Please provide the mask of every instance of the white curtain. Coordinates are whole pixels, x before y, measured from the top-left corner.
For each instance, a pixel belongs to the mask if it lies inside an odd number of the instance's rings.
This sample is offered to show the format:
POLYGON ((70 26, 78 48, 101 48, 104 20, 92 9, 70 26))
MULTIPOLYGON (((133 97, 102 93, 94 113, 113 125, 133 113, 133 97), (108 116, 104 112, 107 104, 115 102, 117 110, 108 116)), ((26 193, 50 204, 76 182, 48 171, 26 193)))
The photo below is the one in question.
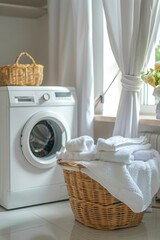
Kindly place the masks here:
POLYGON ((74 37, 75 41, 74 50, 75 48, 75 65, 76 73, 75 77, 76 81, 76 86, 78 97, 79 113, 78 117, 79 121, 79 131, 80 135, 88 135, 93 136, 93 128, 94 106, 94 93, 93 88, 94 84, 93 73, 93 51, 92 28, 92 1, 88 0, 72 0, 73 8, 74 37))
POLYGON ((155 24, 160 20, 160 16, 158 15, 159 9, 159 0, 111 0, 103 0, 103 3, 106 17, 108 32, 112 49, 116 60, 119 67, 122 73, 122 90, 115 125, 113 135, 120 135, 126 137, 137 137, 138 132, 139 116, 139 93, 141 86, 142 81, 141 81, 139 76, 145 61, 147 54, 151 49, 154 40, 153 35, 155 36, 156 32, 155 24))
POLYGON ((74 86, 76 89, 78 101, 78 135, 88 135, 93 136, 93 129, 94 107, 94 89, 93 66, 92 23, 92 1, 88 0, 48 0, 49 24, 49 80, 53 85, 55 81, 57 85, 66 86, 74 86))
POLYGON ((46 80, 47 84, 48 85, 52 86, 54 85, 58 85, 58 50, 59 32, 59 0, 48 0, 48 41, 48 57, 49 55, 48 64, 48 79, 46 80))

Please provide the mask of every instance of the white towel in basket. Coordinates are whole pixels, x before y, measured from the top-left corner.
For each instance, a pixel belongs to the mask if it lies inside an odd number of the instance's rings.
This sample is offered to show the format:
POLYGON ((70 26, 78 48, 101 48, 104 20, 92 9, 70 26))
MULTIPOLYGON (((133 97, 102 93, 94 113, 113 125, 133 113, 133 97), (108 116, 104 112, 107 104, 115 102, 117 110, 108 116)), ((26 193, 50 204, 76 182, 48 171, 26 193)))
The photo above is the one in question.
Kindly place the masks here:
POLYGON ((75 152, 63 151, 65 152, 61 151, 56 153, 57 160, 58 159, 60 159, 64 161, 88 161, 95 160, 96 154, 95 147, 92 151, 88 152, 75 152))
MULTIPOLYGON (((128 164, 130 164, 136 159, 134 158, 138 156, 138 151, 143 150, 143 156, 145 159, 145 155, 147 159, 148 151, 146 155, 145 150, 147 150, 151 149, 151 144, 145 144, 143 145, 130 145, 126 147, 124 147, 119 150, 114 152, 115 151, 98 151, 96 154, 96 159, 102 160, 105 161, 121 163, 128 164), (135 156, 134 157, 134 152, 137 152, 135 156)), ((152 155, 153 157, 153 154, 152 155)))
POLYGON ((133 154, 134 160, 141 161, 147 161, 154 158, 154 153, 153 149, 148 149, 150 150, 140 150, 133 152, 133 154))
POLYGON ((85 152, 92 151, 94 147, 94 141, 92 137, 88 136, 83 136, 76 138, 72 139, 67 142, 65 148, 66 146, 66 151, 73 152, 83 152, 81 151, 85 152))
POLYGON ((132 145, 140 145, 148 143, 148 140, 146 136, 141 136, 138 138, 125 138, 121 136, 114 136, 107 139, 99 138, 98 137, 97 144, 97 151, 116 151, 124 147, 132 145))
POLYGON ((147 209, 151 202, 153 197, 159 189, 160 185, 160 158, 159 153, 153 150, 154 154, 154 158, 147 161, 134 161, 129 165, 110 162, 96 161, 79 161, 79 163, 86 167, 82 171, 99 183, 111 193, 115 197, 127 205, 135 212, 141 212, 147 209))

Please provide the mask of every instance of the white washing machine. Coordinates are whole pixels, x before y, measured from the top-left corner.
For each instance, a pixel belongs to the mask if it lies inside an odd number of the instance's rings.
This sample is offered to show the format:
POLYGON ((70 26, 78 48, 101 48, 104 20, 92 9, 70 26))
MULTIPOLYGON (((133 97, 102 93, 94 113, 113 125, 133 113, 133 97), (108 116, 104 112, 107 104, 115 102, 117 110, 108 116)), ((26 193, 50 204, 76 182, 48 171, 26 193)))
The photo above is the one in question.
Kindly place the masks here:
POLYGON ((46 87, 42 86, 30 87, 26 86, 22 87, 8 86, 10 87, 0 87, 0 205, 8 209, 18 208, 21 207, 49 202, 57 201, 67 199, 67 191, 64 181, 62 169, 56 164, 56 152, 60 150, 70 138, 73 138, 77 136, 77 115, 76 94, 74 88, 56 87, 46 87))

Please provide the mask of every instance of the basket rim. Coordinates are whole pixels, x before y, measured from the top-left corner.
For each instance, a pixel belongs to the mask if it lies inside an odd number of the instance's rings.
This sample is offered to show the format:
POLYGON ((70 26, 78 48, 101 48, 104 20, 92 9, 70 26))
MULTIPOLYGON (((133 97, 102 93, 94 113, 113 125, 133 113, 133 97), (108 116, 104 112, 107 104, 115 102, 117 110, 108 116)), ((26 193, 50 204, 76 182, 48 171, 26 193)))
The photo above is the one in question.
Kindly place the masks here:
POLYGON ((20 67, 25 66, 23 67, 30 66, 34 66, 43 67, 44 69, 44 65, 40 64, 33 64, 35 63, 29 64, 19 64, 13 63, 15 64, 10 64, 2 66, 0 66, 0 69, 5 68, 11 68, 16 67, 20 67))
POLYGON ((63 161, 62 159, 58 159, 57 162, 57 164, 61 166, 62 167, 72 167, 76 168, 80 170, 85 168, 87 168, 79 163, 77 163, 74 161, 71 162, 67 161, 63 161))

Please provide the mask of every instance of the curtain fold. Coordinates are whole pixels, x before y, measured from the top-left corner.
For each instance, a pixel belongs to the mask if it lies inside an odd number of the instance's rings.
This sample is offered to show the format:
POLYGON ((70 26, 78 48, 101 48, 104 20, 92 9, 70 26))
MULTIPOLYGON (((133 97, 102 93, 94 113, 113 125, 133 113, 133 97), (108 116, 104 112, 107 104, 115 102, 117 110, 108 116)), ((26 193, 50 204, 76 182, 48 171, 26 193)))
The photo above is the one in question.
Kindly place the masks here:
POLYGON ((54 84, 62 86, 75 86, 78 100, 78 135, 88 135, 93 136, 93 129, 94 107, 94 88, 93 65, 93 53, 92 18, 92 1, 88 0, 48 0, 49 28, 49 79, 50 85, 54 85, 54 84))
POLYGON ((79 127, 79 135, 88 135, 93 136, 93 128, 94 106, 94 92, 93 61, 93 50, 92 27, 92 1, 88 0, 72 0, 73 12, 73 17, 74 39, 75 68, 76 70, 75 76, 77 93, 78 97, 78 103, 79 109, 78 113, 79 127))
POLYGON ((141 87, 142 82, 139 76, 143 66, 148 53, 151 49, 155 38, 156 32, 155 24, 157 24, 160 19, 158 15, 159 11, 159 0, 113 0, 114 1, 107 0, 103 0, 108 32, 109 37, 114 56, 120 69, 122 73, 122 90, 115 125, 113 135, 120 135, 126 137, 138 137, 139 113, 139 94, 141 87))
POLYGON ((49 55, 48 64, 48 75, 47 84, 51 86, 56 85, 58 85, 58 50, 59 32, 59 0, 47 0, 48 10, 48 34, 49 32, 48 41, 48 57, 49 55))

